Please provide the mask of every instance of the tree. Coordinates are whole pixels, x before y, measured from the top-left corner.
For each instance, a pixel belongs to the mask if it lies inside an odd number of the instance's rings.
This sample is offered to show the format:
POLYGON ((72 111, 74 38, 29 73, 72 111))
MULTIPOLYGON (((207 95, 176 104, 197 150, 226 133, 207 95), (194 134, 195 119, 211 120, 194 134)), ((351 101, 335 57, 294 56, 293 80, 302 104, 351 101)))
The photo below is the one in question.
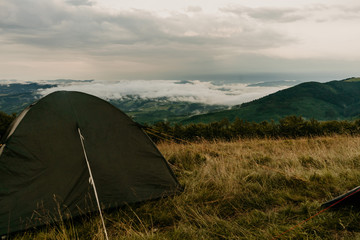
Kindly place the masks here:
POLYGON ((0 111, 0 140, 6 132, 6 131, 10 125, 13 120, 14 120, 16 116, 15 114, 9 115, 5 113, 0 111))

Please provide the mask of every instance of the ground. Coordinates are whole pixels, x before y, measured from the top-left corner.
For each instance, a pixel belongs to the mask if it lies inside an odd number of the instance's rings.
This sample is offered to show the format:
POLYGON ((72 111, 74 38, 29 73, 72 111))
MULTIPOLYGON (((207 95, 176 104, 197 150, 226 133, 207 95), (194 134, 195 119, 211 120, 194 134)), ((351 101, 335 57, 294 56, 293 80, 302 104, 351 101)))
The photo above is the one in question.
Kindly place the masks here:
MULTIPOLYGON (((158 144, 158 147, 170 164, 180 182, 184 187, 184 191, 180 194, 155 201, 125 206, 119 210, 105 214, 106 225, 111 239, 274 239, 284 233, 279 239, 360 239, 360 211, 350 208, 337 211, 327 210, 293 229, 292 228, 320 211, 322 203, 359 185, 360 185, 360 137, 342 136, 329 137, 273 140, 269 139, 252 139, 227 142, 216 141, 180 144, 166 141, 158 144)), ((76 222, 61 222, 54 226, 49 226, 37 231, 30 231, 18 235, 15 239, 105 239, 99 217, 95 215, 76 222)))

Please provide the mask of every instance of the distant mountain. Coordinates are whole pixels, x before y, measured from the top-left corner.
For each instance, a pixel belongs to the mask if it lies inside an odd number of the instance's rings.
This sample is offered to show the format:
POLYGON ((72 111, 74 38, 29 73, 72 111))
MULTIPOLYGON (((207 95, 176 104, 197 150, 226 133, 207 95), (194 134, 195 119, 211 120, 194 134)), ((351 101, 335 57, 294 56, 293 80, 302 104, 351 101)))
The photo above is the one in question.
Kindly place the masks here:
POLYGON ((173 101, 168 99, 164 97, 160 98, 154 98, 150 99, 140 98, 136 96, 128 96, 121 99, 112 99, 108 101, 123 111, 132 118, 136 121, 140 123, 154 123, 160 121, 164 121, 177 122, 187 118, 194 115, 199 114, 205 113, 216 110, 223 109, 227 108, 227 106, 217 105, 211 105, 200 103, 195 103, 180 101, 173 101))
POLYGON ((55 87, 57 85, 52 84, 48 84, 28 83, 25 84, 21 83, 12 83, 10 84, 0 84, 0 110, 8 114, 17 113, 21 112, 25 108, 30 104, 34 102, 42 96, 37 93, 40 89, 55 87))
POLYGON ((206 123, 220 120, 226 118, 232 121, 237 117, 244 120, 259 122, 266 120, 277 120, 289 115, 297 115, 309 119, 313 118, 319 120, 348 120, 360 118, 360 78, 350 78, 340 81, 333 81, 325 83, 311 82, 303 83, 277 92, 256 100, 236 106, 229 110, 224 110, 193 116, 182 121, 182 123, 195 123, 202 122, 206 123))
MULTIPOLYGON (((140 123, 153 123, 159 121, 179 121, 190 116, 197 114, 206 113, 218 109, 224 109, 228 106, 216 105, 212 105, 200 103, 194 103, 182 101, 175 101, 164 98, 141 98, 140 96, 132 95, 127 96, 123 96, 119 99, 109 99, 108 101, 126 113, 136 121, 140 123)), ((10 114, 14 113, 18 114, 29 105, 43 96, 39 94, 39 90, 49 88, 53 88, 63 84, 70 84, 74 82, 91 82, 92 80, 79 81, 68 79, 53 80, 51 84, 41 83, 0 83, 0 111, 10 114)))

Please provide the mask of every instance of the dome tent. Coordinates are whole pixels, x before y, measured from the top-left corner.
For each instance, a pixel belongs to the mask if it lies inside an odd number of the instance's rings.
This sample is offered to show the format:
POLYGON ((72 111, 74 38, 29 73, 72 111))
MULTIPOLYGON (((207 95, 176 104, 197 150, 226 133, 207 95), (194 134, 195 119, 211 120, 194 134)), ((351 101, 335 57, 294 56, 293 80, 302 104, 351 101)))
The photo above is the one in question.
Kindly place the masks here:
POLYGON ((360 194, 360 186, 358 186, 347 192, 329 201, 322 204, 323 209, 324 208, 328 208, 337 209, 344 207, 352 207, 358 209, 360 208, 359 200, 360 194))
POLYGON ((95 198, 97 193, 102 210, 118 207, 126 203, 133 203, 157 198, 176 193, 180 188, 179 184, 166 161, 153 143, 140 127, 121 111, 102 99, 84 93, 76 92, 59 91, 48 95, 24 110, 14 121, 2 141, 3 145, 0 150, 0 236, 6 234, 50 223, 57 221, 58 211, 64 213, 62 217, 67 218, 78 216, 85 213, 97 211, 97 206, 95 198))

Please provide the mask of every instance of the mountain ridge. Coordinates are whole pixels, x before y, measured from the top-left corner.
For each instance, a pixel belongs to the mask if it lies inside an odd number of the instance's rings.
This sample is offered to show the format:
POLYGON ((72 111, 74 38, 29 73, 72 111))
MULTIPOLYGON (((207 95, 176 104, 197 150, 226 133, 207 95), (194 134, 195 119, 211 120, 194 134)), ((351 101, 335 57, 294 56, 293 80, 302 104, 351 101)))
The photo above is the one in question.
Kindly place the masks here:
POLYGON ((225 118, 233 122, 237 118, 249 121, 259 122, 272 120, 277 121, 285 116, 294 115, 302 116, 306 119, 329 120, 352 120, 360 117, 360 78, 350 78, 342 80, 336 80, 324 83, 314 82, 307 82, 273 93, 261 98, 236 106, 229 110, 224 110, 190 117, 181 122, 185 124, 190 123, 208 122, 219 121, 225 118))

